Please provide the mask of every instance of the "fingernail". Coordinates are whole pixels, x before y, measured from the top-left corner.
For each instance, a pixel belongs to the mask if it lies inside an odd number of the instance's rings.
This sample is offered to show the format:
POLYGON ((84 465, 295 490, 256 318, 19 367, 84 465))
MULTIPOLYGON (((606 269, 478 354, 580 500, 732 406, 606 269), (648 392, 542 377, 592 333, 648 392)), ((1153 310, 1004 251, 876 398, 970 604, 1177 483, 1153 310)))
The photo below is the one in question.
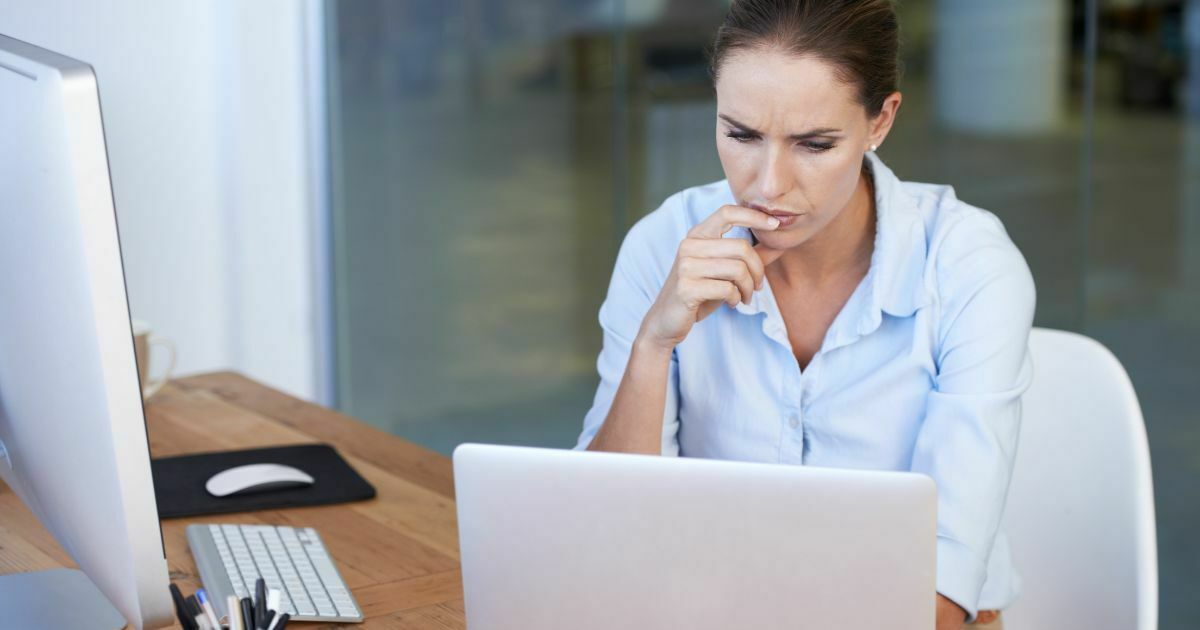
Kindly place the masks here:
POLYGON ((773 229, 780 225, 780 220, 776 218, 772 217, 768 219, 768 226, 773 229))

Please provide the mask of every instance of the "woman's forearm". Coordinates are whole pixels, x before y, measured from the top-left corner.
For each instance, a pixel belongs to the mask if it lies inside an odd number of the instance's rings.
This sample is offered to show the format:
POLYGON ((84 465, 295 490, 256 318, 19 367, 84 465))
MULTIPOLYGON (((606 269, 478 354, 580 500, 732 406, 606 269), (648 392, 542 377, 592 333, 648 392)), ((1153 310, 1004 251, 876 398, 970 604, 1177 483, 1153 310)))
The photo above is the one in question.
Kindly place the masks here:
POLYGON ((672 350, 646 341, 640 335, 635 341, 623 376, 605 421, 589 445, 588 450, 651 454, 661 455, 663 420, 672 350))

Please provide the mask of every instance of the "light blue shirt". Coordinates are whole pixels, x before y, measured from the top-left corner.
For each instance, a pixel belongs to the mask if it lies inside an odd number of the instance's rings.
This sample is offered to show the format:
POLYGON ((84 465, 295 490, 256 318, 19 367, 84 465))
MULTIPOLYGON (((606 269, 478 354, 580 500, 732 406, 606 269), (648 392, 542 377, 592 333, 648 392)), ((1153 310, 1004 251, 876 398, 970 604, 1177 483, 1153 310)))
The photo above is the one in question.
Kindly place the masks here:
MULTIPOLYGON (((821 348, 802 372, 795 358, 769 280, 747 305, 723 306, 695 325, 671 358, 662 436, 662 454, 859 469, 913 471, 929 475, 938 484, 937 590, 967 610, 973 620, 978 610, 1004 609, 1018 594, 1019 582, 1000 523, 1014 461, 1021 415, 1020 398, 1033 376, 1027 348, 1035 307, 1035 286, 1025 260, 994 215, 958 200, 951 187, 901 181, 871 152, 866 161, 874 179, 877 215, 875 245, 869 270, 825 334, 821 348)), ((605 341, 597 363, 601 381, 576 448, 585 449, 607 416, 643 318, 661 290, 685 234, 722 205, 736 203, 726 180, 680 191, 631 228, 621 247, 607 297, 598 314, 605 341)), ((734 228, 725 238, 752 238, 747 228, 734 228)))

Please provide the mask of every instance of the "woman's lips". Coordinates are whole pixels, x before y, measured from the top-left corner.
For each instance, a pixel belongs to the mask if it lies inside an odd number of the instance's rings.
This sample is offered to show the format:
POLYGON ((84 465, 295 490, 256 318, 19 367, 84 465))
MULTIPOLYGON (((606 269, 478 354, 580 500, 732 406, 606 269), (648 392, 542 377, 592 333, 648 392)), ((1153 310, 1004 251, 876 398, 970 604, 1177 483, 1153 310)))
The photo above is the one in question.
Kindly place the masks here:
POLYGON ((747 207, 777 218, 780 222, 779 228, 784 228, 794 223, 803 214, 788 212, 772 208, 768 208, 755 204, 747 204, 747 207))

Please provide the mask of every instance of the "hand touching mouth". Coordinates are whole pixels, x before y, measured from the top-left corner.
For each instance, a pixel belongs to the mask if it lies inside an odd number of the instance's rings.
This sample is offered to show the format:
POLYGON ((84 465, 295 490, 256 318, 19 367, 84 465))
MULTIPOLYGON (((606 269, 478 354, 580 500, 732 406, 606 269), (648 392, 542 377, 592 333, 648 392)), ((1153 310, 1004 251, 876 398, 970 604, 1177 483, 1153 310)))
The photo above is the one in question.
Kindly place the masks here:
POLYGON ((791 212, 775 208, 771 208, 748 202, 745 206, 776 218, 780 221, 780 228, 785 228, 791 225, 805 214, 799 213, 791 212))

